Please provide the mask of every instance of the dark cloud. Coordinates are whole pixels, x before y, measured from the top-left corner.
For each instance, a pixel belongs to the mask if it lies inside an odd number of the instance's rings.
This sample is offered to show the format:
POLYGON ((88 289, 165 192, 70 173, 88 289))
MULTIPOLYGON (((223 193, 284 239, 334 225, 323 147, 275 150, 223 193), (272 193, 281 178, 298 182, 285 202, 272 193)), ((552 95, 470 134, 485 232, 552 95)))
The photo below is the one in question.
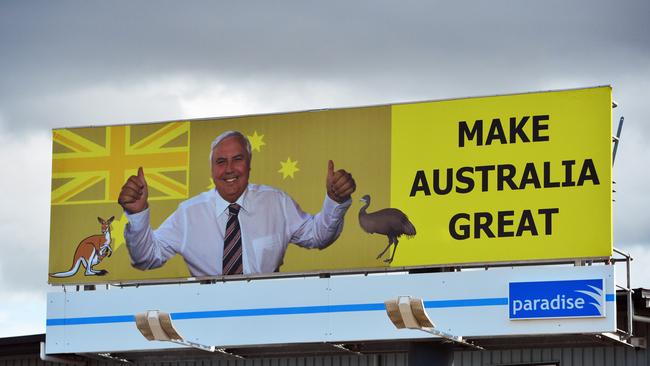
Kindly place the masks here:
POLYGON ((300 79, 346 78, 362 83, 388 79, 392 82, 423 82, 440 84, 453 74, 455 82, 473 90, 485 82, 507 86, 523 79, 532 82, 548 76, 568 74, 584 79, 591 73, 647 65, 650 30, 646 17, 650 12, 648 2, 617 4, 611 2, 509 1, 463 3, 407 2, 283 2, 282 6, 267 2, 194 2, 148 1, 109 3, 99 1, 15 2, 1 4, 0 43, 12 46, 0 62, 8 77, 0 90, 4 94, 45 93, 103 83, 129 84, 164 75, 190 75, 199 78, 209 77, 219 80, 236 80, 242 77, 267 78, 271 76, 300 79))

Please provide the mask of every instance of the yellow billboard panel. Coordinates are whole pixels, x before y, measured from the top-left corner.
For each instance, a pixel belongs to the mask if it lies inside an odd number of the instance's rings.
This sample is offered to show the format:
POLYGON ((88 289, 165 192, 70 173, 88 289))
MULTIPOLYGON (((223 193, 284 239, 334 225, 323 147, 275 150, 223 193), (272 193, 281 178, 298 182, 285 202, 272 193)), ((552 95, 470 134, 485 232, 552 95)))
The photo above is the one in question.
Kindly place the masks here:
POLYGON ((392 266, 457 263, 531 260, 610 256, 612 250, 611 173, 611 89, 607 87, 589 89, 453 100, 392 106, 391 206, 403 208, 419 229, 415 239, 401 246, 392 266))
POLYGON ((605 257, 611 255, 611 91, 610 87, 357 108, 115 126, 61 129, 53 130, 53 157, 49 283, 138 282, 152 280, 225 275, 232 240, 241 275, 373 269, 458 263, 605 257), (226 130, 240 131, 250 145, 251 155, 245 151, 242 163, 224 139, 211 152, 211 142, 226 130), (117 200, 141 195, 146 185, 144 211, 126 213, 117 200), (224 189, 239 186, 237 224, 233 226, 224 189), (128 187, 128 177, 135 177, 135 186, 128 187), (249 184, 240 186, 246 171, 249 184), (351 200, 344 194, 352 189, 351 200))

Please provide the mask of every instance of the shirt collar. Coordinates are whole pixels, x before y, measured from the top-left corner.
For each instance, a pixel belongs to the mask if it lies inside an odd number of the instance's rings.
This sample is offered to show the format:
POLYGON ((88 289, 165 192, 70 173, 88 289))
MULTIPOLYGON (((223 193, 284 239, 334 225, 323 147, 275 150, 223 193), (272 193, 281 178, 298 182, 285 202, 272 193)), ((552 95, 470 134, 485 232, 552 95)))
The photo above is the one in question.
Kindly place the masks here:
MULTIPOLYGON (((222 198, 215 188, 212 191, 215 197, 216 205, 216 209, 217 215, 220 215, 227 210, 230 203, 222 198)), ((240 197, 234 202, 239 205, 244 212, 248 211, 247 201, 248 191, 249 193, 248 186, 240 197)))

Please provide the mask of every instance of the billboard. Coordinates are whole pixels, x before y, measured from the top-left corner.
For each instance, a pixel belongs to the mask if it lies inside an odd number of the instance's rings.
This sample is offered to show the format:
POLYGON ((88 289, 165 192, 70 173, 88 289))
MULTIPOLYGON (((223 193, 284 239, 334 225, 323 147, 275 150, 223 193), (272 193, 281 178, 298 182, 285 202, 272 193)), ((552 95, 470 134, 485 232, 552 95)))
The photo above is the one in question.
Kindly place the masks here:
MULTIPOLYGON (((604 87, 328 110, 113 126, 60 129, 53 130, 53 147, 49 283, 133 282, 221 275, 227 216, 214 183, 210 144, 215 137, 228 130, 238 130, 249 139, 252 152, 249 182, 264 186, 251 186, 246 192, 271 190, 281 196, 285 207, 300 206, 291 214, 326 212, 317 221, 340 215, 327 230, 339 230, 334 242, 313 245, 301 238, 307 225, 296 226, 285 211, 257 215, 253 221, 241 220, 243 275, 354 270, 381 270, 385 268, 489 262, 534 261, 576 258, 600 258, 612 255, 611 183, 611 87, 604 87), (131 258, 124 233, 136 226, 136 217, 126 215, 117 201, 125 181, 142 167, 148 191, 148 216, 137 220, 151 225, 152 231, 141 233, 159 239, 156 258, 148 261, 131 258), (328 201, 326 182, 340 168, 350 173, 357 184, 350 204, 328 201), (185 215, 199 201, 208 208, 185 215), (264 234, 255 231, 260 227, 266 227, 264 234)), ((258 208, 243 206, 243 216, 259 213, 258 208)))

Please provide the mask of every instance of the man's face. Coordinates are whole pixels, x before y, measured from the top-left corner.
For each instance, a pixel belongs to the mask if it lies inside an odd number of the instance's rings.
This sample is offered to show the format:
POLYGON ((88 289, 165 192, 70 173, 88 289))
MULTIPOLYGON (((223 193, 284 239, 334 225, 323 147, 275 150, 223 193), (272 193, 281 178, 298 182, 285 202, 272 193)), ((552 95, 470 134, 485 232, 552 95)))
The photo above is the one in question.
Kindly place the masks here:
POLYGON ((222 198, 231 203, 236 201, 247 188, 250 170, 250 157, 246 149, 244 140, 238 136, 230 136, 220 142, 213 150, 212 163, 212 176, 216 189, 222 198))

